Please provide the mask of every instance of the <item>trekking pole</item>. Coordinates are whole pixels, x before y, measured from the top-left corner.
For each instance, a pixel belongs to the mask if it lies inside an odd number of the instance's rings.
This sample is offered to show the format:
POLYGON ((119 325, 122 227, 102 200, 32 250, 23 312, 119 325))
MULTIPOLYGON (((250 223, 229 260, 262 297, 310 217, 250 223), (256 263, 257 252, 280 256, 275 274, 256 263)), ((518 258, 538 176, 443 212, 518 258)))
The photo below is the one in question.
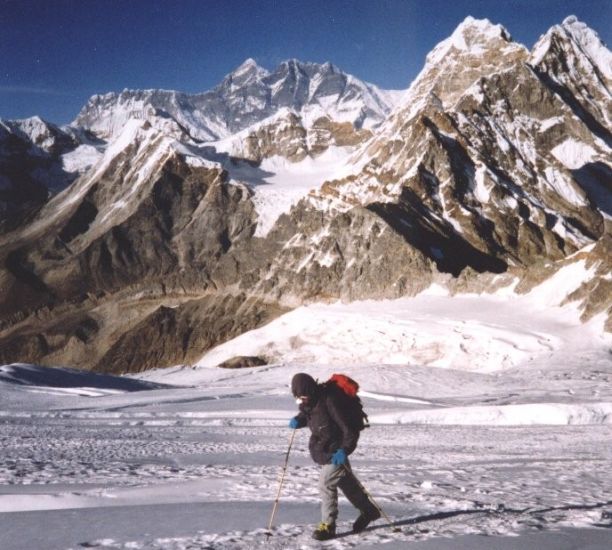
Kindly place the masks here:
POLYGON ((289 444, 285 458, 285 462, 283 467, 278 489, 272 512, 269 523, 267 536, 269 537, 271 534, 270 532, 279 501, 282 488, 284 481, 288 463, 290 453, 294 439, 297 429, 293 429, 290 439, 289 444))
POLYGON ((352 470, 345 465, 342 466, 348 474, 353 478, 360 488, 366 495, 370 501, 378 510, 384 518, 388 521, 394 532, 401 532, 401 529, 398 527, 394 527, 392 521, 382 508, 376 501, 371 494, 363 485, 360 480, 356 477, 352 470))

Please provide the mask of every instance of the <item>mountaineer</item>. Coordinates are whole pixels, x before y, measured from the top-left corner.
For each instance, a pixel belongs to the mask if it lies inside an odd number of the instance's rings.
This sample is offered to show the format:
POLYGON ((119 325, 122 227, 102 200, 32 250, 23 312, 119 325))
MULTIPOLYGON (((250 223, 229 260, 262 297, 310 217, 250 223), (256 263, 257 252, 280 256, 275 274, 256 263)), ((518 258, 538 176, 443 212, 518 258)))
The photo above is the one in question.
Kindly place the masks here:
POLYGON ((361 431, 366 425, 367 418, 356 395, 357 384, 345 375, 334 375, 327 383, 319 384, 307 373, 298 373, 292 378, 291 390, 299 405, 299 414, 291 419, 288 426, 294 430, 308 426, 311 432, 309 448, 312 459, 321 466, 319 484, 321 500, 321 522, 313 534, 313 538, 320 540, 332 539, 336 533, 336 521, 338 514, 338 487, 352 504, 361 513, 353 524, 353 533, 362 532, 369 523, 379 518, 381 514, 379 510, 370 499, 361 484, 352 472, 348 457, 356 448, 361 431), (354 393, 348 392, 343 385, 347 382, 354 385, 354 393))

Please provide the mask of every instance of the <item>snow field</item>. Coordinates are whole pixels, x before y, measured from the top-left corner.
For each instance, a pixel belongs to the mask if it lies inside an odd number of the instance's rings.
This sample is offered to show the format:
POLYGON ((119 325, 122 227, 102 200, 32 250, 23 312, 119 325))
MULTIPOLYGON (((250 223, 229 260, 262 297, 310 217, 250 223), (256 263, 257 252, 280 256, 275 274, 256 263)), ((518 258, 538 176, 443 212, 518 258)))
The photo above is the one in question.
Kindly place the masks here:
MULTIPOLYGON (((583 281, 592 276, 594 268, 587 270, 582 260, 559 270, 553 277, 525 296, 514 295, 511 288, 501 289, 497 295, 474 295, 448 296, 443 289, 435 285, 416 297, 390 300, 308 305, 293 310, 260 329, 248 332, 209 351, 196 365, 203 367, 214 366, 236 355, 263 355, 272 363, 308 364, 317 363, 342 366, 369 362, 373 364, 420 365, 468 371, 492 373, 526 364, 565 349, 590 349, 594 343, 604 345, 609 336, 601 336, 603 319, 598 317, 585 326, 578 321, 579 312, 575 306, 557 307, 583 281)), ((192 383, 197 383, 206 372, 188 375, 192 383)))
MULTIPOLYGON (((193 401, 192 408, 218 416, 222 423, 204 426, 185 422, 185 415, 177 415, 173 424, 146 423, 167 405, 159 394, 157 403, 131 406, 127 399, 117 417, 117 396, 81 399, 79 405, 93 400, 95 409, 3 417, 0 428, 4 451, 0 500, 0 525, 47 513, 52 522, 70 522, 69 530, 47 534, 48 548, 265 548, 270 547, 265 532, 291 430, 265 419, 235 424, 226 418, 222 402, 250 417, 253 397, 236 395, 216 400, 193 401), (182 516, 181 533, 175 533, 174 516, 182 516), (189 511, 196 507, 202 514, 195 517, 189 511), (114 511, 124 511, 120 519, 114 511)), ((517 427, 481 426, 376 425, 365 431, 352 461, 355 471, 386 512, 402 529, 395 534, 383 523, 359 537, 345 536, 324 546, 334 549, 383 545, 387 548, 410 548, 410 542, 472 534, 514 536, 536 530, 566 527, 591 527, 604 521, 612 506, 607 489, 611 482, 610 425, 517 427)), ((279 548, 320 548, 308 535, 318 516, 317 471, 307 453, 307 432, 299 431, 295 439, 272 542, 279 548)), ((262 395, 255 399, 262 404, 273 397, 285 417, 291 416, 294 405, 288 396, 262 395)), ((2 548, 21 548, 37 534, 22 533, 17 542, 6 538, 11 529, 0 531, 2 548)), ((356 512, 341 498, 340 531, 347 532, 356 512)), ((387 402, 366 399, 369 411, 387 402)))
POLYGON ((509 287, 492 296, 449 296, 437 286, 414 298, 391 301, 306 306, 209 351, 196 366, 184 365, 121 378, 27 365, 0 366, 0 548, 60 550, 86 548, 125 549, 253 549, 378 548, 418 550, 536 548, 546 550, 585 548, 603 550, 612 547, 612 446, 612 367, 609 336, 602 331, 602 318, 581 325, 576 305, 558 306, 589 272, 576 262, 526 296, 516 296, 509 287), (319 519, 318 470, 307 453, 308 432, 297 432, 272 538, 265 535, 291 433, 286 423, 297 411, 288 386, 293 375, 302 370, 324 381, 335 371, 347 373, 361 383, 361 396, 373 426, 363 432, 358 449, 351 459, 355 472, 401 532, 393 532, 383 519, 357 537, 348 532, 357 512, 341 497, 338 539, 320 545, 309 537, 319 519), (222 370, 213 366, 227 357, 261 353, 276 361, 264 367, 222 370))

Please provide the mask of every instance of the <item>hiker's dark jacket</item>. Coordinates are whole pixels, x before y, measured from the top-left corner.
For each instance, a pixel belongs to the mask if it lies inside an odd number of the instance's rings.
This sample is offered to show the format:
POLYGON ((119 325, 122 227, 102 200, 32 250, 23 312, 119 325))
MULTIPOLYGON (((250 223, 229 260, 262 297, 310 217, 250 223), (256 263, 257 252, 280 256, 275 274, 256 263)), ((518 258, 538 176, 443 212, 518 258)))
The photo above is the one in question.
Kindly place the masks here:
POLYGON ((342 392, 332 387, 319 386, 319 391, 312 399, 315 403, 307 405, 300 405, 300 411, 297 417, 300 426, 308 426, 311 431, 309 446, 310 454, 315 462, 322 465, 329 464, 335 451, 342 447, 348 456, 355 450, 361 431, 351 426, 351 422, 347 415, 347 407, 342 405, 346 398, 342 392))

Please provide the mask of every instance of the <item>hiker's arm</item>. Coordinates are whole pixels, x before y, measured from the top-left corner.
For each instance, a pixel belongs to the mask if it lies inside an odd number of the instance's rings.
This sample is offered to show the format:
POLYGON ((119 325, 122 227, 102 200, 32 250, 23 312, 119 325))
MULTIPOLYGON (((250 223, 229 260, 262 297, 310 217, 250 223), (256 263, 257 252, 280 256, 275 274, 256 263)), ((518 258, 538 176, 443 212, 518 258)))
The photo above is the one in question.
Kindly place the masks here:
POLYGON ((300 411, 296 416, 291 419, 289 426, 293 429, 297 429, 305 427, 307 424, 307 417, 305 413, 300 411))

